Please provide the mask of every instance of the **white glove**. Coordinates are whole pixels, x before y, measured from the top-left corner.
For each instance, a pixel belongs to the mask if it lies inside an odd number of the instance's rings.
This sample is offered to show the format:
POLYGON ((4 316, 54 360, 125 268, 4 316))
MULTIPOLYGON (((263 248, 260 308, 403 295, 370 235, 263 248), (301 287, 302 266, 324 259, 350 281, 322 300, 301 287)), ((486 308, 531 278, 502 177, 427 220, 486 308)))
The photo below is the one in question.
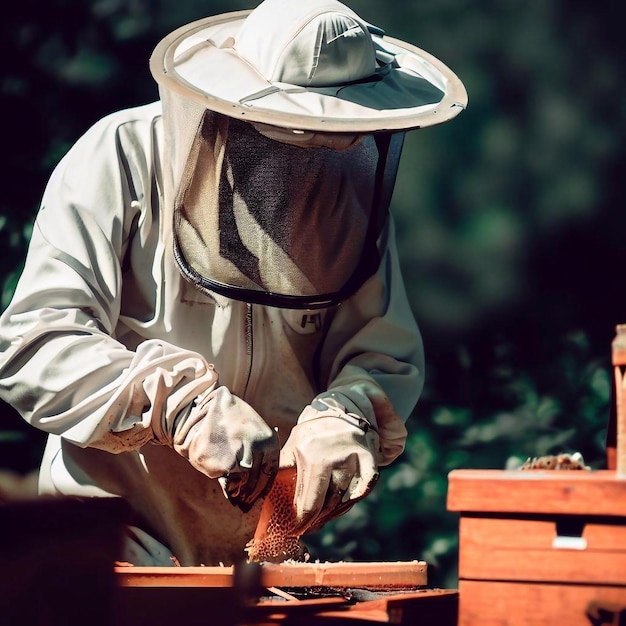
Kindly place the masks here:
POLYGON ((272 429, 248 403, 233 395, 224 387, 210 387, 177 415, 173 422, 170 432, 165 434, 168 443, 196 469, 211 478, 218 478, 227 498, 244 511, 249 510, 256 500, 268 492, 277 472, 280 451, 277 432, 272 429))
POLYGON ((318 529, 331 519, 343 514, 371 491, 379 476, 380 442, 375 427, 359 415, 348 413, 340 403, 331 398, 316 400, 304 409, 281 452, 280 467, 297 467, 297 477, 294 500, 298 532, 302 534, 318 529))

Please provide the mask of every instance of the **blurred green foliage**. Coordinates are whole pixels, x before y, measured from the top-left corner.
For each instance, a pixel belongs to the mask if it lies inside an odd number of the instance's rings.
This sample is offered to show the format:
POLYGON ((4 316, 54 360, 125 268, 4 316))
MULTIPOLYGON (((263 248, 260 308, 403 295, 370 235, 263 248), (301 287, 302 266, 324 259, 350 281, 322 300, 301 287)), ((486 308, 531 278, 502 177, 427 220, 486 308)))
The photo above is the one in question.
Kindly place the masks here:
MULTIPOLYGON (((379 560, 427 559, 432 585, 456 585, 457 518, 446 510, 447 473, 456 467, 503 468, 544 453, 579 450, 593 467, 603 467, 605 428, 610 397, 610 345, 615 325, 626 321, 626 295, 620 276, 626 253, 621 203, 626 170, 624 139, 626 127, 624 49, 617 3, 595 5, 577 0, 503 0, 471 3, 467 0, 417 0, 388 3, 356 0, 349 4, 366 19, 438 56, 455 70, 468 88, 469 109, 449 124, 408 134, 393 201, 402 263, 409 295, 428 352, 425 393, 409 421, 409 438, 404 455, 385 471, 371 496, 309 539, 314 557, 379 560)), ((158 97, 146 63, 155 44, 173 28, 206 15, 254 6, 246 1, 152 0, 25 0, 13 3, 0 24, 3 139, 0 208, 2 307, 9 301, 23 261, 40 195, 54 165, 86 127, 110 111, 147 102, 158 97)), ((0 465, 26 471, 37 466, 43 437, 27 428, 8 406, 1 407, 0 465)))

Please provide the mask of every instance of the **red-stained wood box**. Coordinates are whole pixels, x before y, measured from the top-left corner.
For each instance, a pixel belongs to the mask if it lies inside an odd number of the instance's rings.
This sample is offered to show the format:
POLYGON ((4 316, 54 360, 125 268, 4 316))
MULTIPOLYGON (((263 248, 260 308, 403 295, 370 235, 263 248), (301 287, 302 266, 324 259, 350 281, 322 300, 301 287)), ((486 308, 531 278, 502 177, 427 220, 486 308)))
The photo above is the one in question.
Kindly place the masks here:
POLYGON ((558 470, 455 470, 449 474, 448 509, 459 513, 459 626, 545 626, 550 625, 575 626, 626 625, 626 480, 611 470, 586 471, 558 470))

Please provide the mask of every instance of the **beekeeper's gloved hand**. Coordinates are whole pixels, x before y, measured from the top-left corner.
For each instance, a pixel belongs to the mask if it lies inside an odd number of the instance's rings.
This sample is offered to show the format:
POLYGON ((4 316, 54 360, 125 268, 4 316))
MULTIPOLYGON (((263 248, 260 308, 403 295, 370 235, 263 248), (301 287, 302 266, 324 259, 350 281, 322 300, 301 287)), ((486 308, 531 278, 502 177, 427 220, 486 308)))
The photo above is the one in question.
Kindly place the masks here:
POLYGON ((211 478, 218 478, 226 497, 245 512, 252 506, 257 499, 268 492, 277 472, 280 451, 277 434, 250 405, 233 394, 225 387, 211 387, 180 412, 173 421, 170 437, 170 445, 199 471, 211 478))
POLYGON ((318 529, 331 519, 343 514, 371 491, 379 476, 378 465, 380 450, 379 438, 375 426, 356 413, 349 413, 341 403, 332 397, 316 400, 304 409, 281 452, 280 467, 297 467, 297 477, 294 501, 298 526, 297 530, 302 533, 318 529))

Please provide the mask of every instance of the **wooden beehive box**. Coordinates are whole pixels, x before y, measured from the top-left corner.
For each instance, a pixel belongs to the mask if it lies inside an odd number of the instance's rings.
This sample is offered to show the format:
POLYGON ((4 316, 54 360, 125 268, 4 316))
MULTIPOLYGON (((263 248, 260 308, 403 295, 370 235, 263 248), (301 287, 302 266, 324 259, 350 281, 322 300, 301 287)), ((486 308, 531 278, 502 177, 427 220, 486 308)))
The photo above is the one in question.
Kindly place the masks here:
POLYGON ((449 474, 448 510, 460 512, 459 535, 459 626, 511 625, 562 625, 626 624, 626 482, 610 470, 592 471, 535 471, 455 470, 449 474))
POLYGON ((614 378, 612 403, 607 431, 606 470, 455 470, 449 474, 448 509, 460 513, 459 534, 459 625, 539 626, 557 624, 571 626, 626 625, 626 325, 619 325, 611 347, 614 378))

